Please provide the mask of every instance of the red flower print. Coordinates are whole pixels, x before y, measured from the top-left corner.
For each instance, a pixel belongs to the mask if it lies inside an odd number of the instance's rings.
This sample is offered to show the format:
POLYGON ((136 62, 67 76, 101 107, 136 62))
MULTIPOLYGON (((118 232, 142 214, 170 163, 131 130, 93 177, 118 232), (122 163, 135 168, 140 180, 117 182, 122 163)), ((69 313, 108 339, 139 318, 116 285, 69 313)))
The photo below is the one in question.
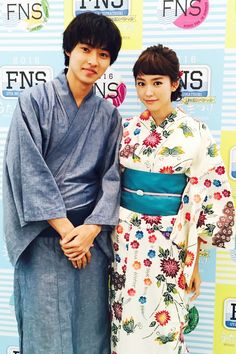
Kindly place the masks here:
POLYGON ((114 250, 117 251, 119 250, 119 247, 117 243, 114 243, 113 246, 114 250))
POLYGON ((204 184, 207 188, 211 187, 211 181, 208 179, 207 178, 204 182, 204 184))
POLYGON ((172 218, 171 220, 171 224, 174 225, 175 224, 176 218, 172 218))
POLYGON ((118 226, 117 224, 116 231, 119 235, 120 234, 123 232, 123 227, 119 224, 118 226))
POLYGON ((164 326, 168 323, 171 318, 169 312, 165 310, 158 312, 155 314, 155 318, 158 323, 162 326, 164 326))
POLYGON ((161 216, 151 216, 145 215, 140 218, 144 220, 145 220, 146 224, 150 224, 151 225, 155 224, 157 225, 161 223, 161 216))
POLYGON ((231 194, 231 192, 225 189, 225 190, 222 191, 222 193, 224 196, 225 197, 229 197, 231 194))
POLYGON ((220 175, 221 175, 225 173, 225 170, 224 166, 218 166, 215 170, 216 173, 220 175))
POLYGON ((182 271, 178 279, 178 285, 181 289, 185 289, 186 285, 186 280, 183 272, 182 271))
POLYGON ((154 131, 143 141, 143 145, 145 145, 147 147, 153 147, 151 148, 155 147, 161 142, 162 138, 160 134, 155 131, 154 131))
POLYGON ((193 253, 189 251, 187 251, 185 259, 185 265, 188 267, 192 265, 194 260, 194 258, 195 258, 193 253))
POLYGON ((131 142, 131 138, 129 137, 127 137, 124 141, 125 144, 129 144, 131 142))
POLYGON ((202 210, 199 216, 197 227, 201 227, 201 226, 205 225, 206 216, 202 210))
POLYGON ((220 192, 216 192, 218 193, 214 193, 214 199, 219 200, 223 197, 222 196, 220 192))
POLYGON ((130 234, 129 233, 125 233, 124 236, 124 238, 128 243, 129 239, 130 234))
POLYGON ((127 263, 127 257, 125 257, 124 262, 126 265, 127 263))
POLYGON ((141 127, 141 125, 139 121, 136 125, 137 127, 141 127))
POLYGON ((134 296, 136 293, 136 291, 132 288, 131 288, 127 291, 129 296, 134 296))
POLYGON ((119 321, 121 321, 122 317, 122 304, 119 302, 114 302, 112 306, 115 318, 119 321))
POLYGON ((155 243, 157 239, 155 235, 151 235, 150 237, 149 235, 149 242, 151 243, 155 243))
POLYGON ((127 269, 127 267, 128 266, 124 265, 122 267, 123 272, 125 273, 127 269))
POLYGON ((139 246, 139 242, 135 240, 131 242, 131 246, 133 249, 137 249, 139 246))
POLYGON ((173 166, 163 166, 165 167, 161 168, 159 172, 165 174, 173 174, 174 172, 173 168, 171 167, 173 166))
POLYGON ((151 259, 145 259, 143 263, 144 263, 145 266, 150 267, 152 265, 152 261, 149 260, 151 259))
POLYGON ((191 185, 192 183, 193 185, 198 183, 198 178, 196 177, 191 177, 189 181, 190 181, 191 185))
POLYGON ((189 221, 190 221, 191 217, 191 215, 188 211, 185 215, 185 219, 189 221))
POLYGON ((148 120, 151 115, 149 111, 147 110, 146 110, 140 115, 140 119, 146 121, 144 120, 148 120))
POLYGON ((161 269, 163 273, 167 276, 169 276, 173 278, 176 276, 180 268, 179 264, 176 260, 172 258, 167 258, 169 259, 162 259, 161 262, 161 269))

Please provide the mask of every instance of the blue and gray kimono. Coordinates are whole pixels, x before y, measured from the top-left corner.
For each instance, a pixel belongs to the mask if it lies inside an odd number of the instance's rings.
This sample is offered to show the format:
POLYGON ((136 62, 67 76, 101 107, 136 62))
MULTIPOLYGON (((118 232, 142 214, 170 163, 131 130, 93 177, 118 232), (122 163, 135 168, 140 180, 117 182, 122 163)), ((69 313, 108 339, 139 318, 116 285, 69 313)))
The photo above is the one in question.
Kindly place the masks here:
POLYGON ((108 291, 107 286, 109 262, 112 256, 110 242, 109 228, 117 223, 119 202, 120 180, 118 165, 118 151, 121 133, 121 119, 116 108, 106 101, 96 96, 92 90, 78 108, 68 85, 65 74, 61 74, 52 81, 32 88, 23 92, 20 97, 15 110, 10 128, 5 151, 3 192, 4 196, 4 223, 7 247, 10 259, 15 268, 15 293, 16 313, 20 337, 21 354, 110 354, 109 341, 108 291), (47 220, 66 216, 70 218, 75 226, 81 224, 102 224, 102 232, 97 236, 92 252, 92 262, 83 270, 76 270, 64 255, 59 245, 59 235, 48 225, 47 220))

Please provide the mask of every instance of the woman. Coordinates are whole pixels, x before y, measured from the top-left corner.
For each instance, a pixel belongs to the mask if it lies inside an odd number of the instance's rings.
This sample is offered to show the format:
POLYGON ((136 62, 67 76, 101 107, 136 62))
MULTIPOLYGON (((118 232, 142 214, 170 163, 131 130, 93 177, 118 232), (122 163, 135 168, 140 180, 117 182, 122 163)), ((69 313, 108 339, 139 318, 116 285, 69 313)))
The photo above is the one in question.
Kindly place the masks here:
POLYGON ((140 56, 134 66, 133 71, 138 97, 147 109, 139 115, 124 121, 124 130, 120 153, 120 161, 122 169, 122 193, 119 224, 113 234, 113 244, 115 259, 113 266, 111 295, 112 299, 112 342, 113 354, 173 354, 188 353, 182 334, 188 323, 188 293, 192 293, 191 301, 197 298, 200 291, 200 279, 198 263, 200 245, 209 244, 225 248, 233 246, 232 231, 234 212, 230 189, 220 154, 205 124, 192 118, 178 108, 174 108, 172 102, 181 99, 181 73, 179 69, 179 62, 175 52, 169 48, 158 45, 146 49, 140 56))

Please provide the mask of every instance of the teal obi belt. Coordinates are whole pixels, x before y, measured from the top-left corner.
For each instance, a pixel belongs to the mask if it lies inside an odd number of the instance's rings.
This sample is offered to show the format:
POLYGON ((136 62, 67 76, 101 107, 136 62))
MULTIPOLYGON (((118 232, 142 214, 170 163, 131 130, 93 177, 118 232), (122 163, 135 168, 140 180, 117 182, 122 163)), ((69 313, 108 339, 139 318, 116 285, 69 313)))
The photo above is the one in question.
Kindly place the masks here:
POLYGON ((182 193, 187 183, 187 176, 184 174, 169 174, 155 173, 135 170, 126 168, 122 175, 122 183, 121 206, 132 211, 147 215, 157 216, 177 215, 181 202, 182 193))

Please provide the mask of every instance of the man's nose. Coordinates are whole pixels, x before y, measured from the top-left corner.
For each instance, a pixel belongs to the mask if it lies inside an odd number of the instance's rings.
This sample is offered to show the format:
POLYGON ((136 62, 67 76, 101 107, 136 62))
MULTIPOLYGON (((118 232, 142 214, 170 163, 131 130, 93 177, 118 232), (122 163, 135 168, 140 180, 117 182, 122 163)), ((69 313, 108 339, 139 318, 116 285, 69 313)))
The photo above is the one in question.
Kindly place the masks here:
POLYGON ((88 58, 88 62, 89 64, 94 66, 98 64, 98 59, 96 51, 91 51, 88 58))

